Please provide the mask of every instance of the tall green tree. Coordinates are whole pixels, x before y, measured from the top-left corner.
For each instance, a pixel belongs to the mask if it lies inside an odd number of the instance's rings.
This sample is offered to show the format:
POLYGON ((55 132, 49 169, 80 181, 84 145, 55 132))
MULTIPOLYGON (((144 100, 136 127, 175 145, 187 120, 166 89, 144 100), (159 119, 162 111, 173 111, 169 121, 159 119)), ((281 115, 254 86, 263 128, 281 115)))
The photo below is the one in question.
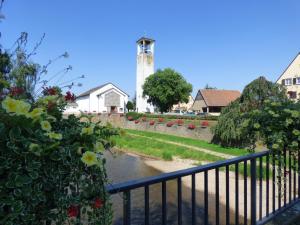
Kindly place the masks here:
POLYGON ((240 97, 222 110, 220 117, 218 119, 218 124, 214 127, 213 131, 214 133, 213 142, 220 144, 224 146, 241 147, 246 147, 252 149, 256 148, 257 136, 252 132, 248 132, 245 128, 249 122, 251 122, 246 114, 255 110, 260 110, 264 107, 266 100, 269 100, 277 102, 284 102, 288 101, 285 90, 282 86, 272 82, 263 77, 259 77, 247 85, 244 89, 240 97))
POLYGON ((192 85, 186 81, 182 75, 174 70, 169 68, 167 68, 163 70, 157 70, 157 72, 149 76, 146 80, 143 86, 143 97, 149 97, 147 101, 157 107, 161 113, 169 111, 173 105, 182 102, 188 103, 190 94, 192 91, 192 85))
POLYGON ((134 107, 133 102, 129 101, 128 101, 126 105, 127 110, 129 111, 134 109, 134 107))

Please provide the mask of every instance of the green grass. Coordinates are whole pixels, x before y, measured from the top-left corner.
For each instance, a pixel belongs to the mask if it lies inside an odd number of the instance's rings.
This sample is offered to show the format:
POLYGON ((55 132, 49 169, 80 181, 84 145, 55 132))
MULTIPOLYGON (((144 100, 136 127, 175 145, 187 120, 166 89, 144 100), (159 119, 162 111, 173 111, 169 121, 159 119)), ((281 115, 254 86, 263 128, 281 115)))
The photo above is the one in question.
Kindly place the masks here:
POLYGON ((175 156, 185 159, 191 159, 199 161, 205 161, 212 162, 225 159, 224 158, 202 152, 173 144, 165 143, 144 137, 133 136, 128 133, 124 135, 114 138, 116 142, 116 146, 119 148, 130 151, 167 160, 171 160, 175 156))
POLYGON ((195 139, 171 135, 159 133, 150 132, 146 131, 142 131, 126 129, 127 134, 135 134, 144 136, 148 137, 157 138, 165 140, 192 146, 202 148, 221 153, 237 156, 245 155, 249 153, 246 149, 232 148, 227 148, 214 144, 212 144, 202 140, 195 139))

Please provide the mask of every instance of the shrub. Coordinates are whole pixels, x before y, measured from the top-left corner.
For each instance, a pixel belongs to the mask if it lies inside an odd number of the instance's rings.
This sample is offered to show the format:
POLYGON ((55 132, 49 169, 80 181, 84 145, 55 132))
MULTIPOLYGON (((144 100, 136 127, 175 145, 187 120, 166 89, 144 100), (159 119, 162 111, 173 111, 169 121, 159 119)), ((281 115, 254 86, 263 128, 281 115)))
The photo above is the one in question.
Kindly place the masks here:
POLYGON ((202 121, 201 123, 201 127, 203 127, 204 128, 209 126, 209 122, 207 121, 202 121))
POLYGON ((146 120, 148 119, 144 116, 140 119, 144 122, 148 121, 146 120))
POLYGON ((189 124, 188 127, 188 129, 193 130, 197 127, 193 124, 189 124))
POLYGON ((137 124, 141 121, 138 120, 133 121, 136 123, 134 124, 137 124))
POLYGON ((165 125, 168 127, 172 127, 174 124, 174 122, 170 121, 165 125))
POLYGON ((133 121, 135 119, 131 116, 129 116, 126 118, 130 121, 133 121))
MULTIPOLYGON (((18 55, 12 59, 13 63, 12 72, 9 68, 10 63, 2 60, 4 56, 1 45, 0 50, 0 150, 0 223, 24 225, 33 224, 83 224, 83 219, 91 224, 110 225, 112 217, 111 204, 106 190, 107 180, 103 151, 113 145, 111 136, 118 134, 118 130, 96 123, 91 122, 93 115, 69 116, 63 116, 64 109, 68 101, 72 101, 74 96, 70 92, 63 95, 58 87, 48 87, 43 93, 35 92, 34 83, 40 79, 35 70, 37 65, 28 64, 31 60, 27 57, 26 52, 18 48, 18 55)), ((22 42, 23 38, 18 41, 18 45, 22 42)), ((8 57, 14 57, 10 53, 8 57)))
POLYGON ((184 123, 185 122, 181 119, 178 119, 176 122, 178 126, 182 126, 184 123))
POLYGON ((152 119, 149 123, 149 125, 154 125, 155 123, 154 119, 153 121, 152 119))

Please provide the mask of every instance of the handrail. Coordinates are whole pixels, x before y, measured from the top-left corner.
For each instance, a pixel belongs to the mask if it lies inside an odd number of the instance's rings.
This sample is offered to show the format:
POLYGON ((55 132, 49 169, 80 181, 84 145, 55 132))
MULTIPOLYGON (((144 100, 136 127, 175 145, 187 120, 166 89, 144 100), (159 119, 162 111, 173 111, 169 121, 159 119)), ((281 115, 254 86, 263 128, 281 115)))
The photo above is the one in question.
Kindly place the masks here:
POLYGON ((238 157, 219 161, 191 168, 176 171, 172 172, 159 174, 159 175, 142 178, 136 179, 107 186, 106 189, 108 193, 113 194, 130 190, 142 187, 146 185, 150 185, 178 178, 206 171, 222 167, 257 158, 265 156, 269 154, 269 151, 263 151, 261 152, 248 154, 248 155, 238 157))

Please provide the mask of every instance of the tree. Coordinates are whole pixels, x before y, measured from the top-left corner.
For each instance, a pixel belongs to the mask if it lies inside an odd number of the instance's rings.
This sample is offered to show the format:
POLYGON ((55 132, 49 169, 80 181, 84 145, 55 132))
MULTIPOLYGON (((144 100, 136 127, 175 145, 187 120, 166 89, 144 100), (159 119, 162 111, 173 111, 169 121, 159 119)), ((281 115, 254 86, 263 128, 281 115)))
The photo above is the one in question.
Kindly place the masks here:
POLYGON ((215 87, 211 86, 208 84, 206 84, 204 88, 205 89, 218 89, 215 87))
POLYGON ((266 100, 270 100, 280 102, 286 102, 287 98, 285 90, 282 86, 267 80, 263 77, 259 77, 259 78, 253 81, 245 87, 240 97, 222 110, 220 117, 218 119, 218 123, 213 130, 214 133, 213 142, 220 144, 224 146, 241 147, 247 147, 253 150, 256 146, 255 144, 258 138, 254 133, 244 129, 249 121, 247 116, 244 115, 255 110, 260 110, 264 107, 266 100))
POLYGON ((147 101, 157 107, 161 113, 166 112, 170 110, 174 104, 178 104, 179 102, 183 102, 188 103, 190 94, 192 91, 192 85, 187 82, 180 73, 177 72, 172 69, 168 68, 160 71, 160 69, 155 73, 146 78, 146 80, 143 86, 143 97, 148 97, 147 101))
POLYGON ((133 102, 129 101, 128 101, 126 105, 127 110, 129 111, 134 109, 134 107, 133 102))

